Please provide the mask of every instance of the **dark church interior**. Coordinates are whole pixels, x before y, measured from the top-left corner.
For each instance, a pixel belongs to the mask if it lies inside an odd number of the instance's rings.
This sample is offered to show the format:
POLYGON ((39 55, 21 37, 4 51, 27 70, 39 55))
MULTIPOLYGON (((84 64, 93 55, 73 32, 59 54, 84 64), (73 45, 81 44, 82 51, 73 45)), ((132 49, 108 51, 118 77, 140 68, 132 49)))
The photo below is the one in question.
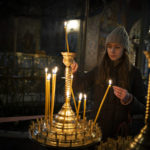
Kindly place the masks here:
MULTIPOLYGON (((55 66, 58 66, 57 81, 55 95, 55 99, 54 114, 58 113, 64 103, 64 88, 65 80, 64 73, 65 67, 62 62, 63 61, 61 52, 67 52, 67 46, 65 37, 64 22, 68 23, 67 33, 70 52, 76 53, 75 61, 78 62, 80 72, 88 72, 92 70, 102 58, 105 48, 105 40, 107 36, 116 26, 121 25, 125 27, 128 33, 130 42, 129 58, 132 64, 140 70, 146 91, 148 90, 148 75, 149 77, 148 61, 143 52, 145 51, 150 52, 150 0, 64 0, 0 0, 0 150, 26 150, 69 149, 68 147, 63 148, 46 146, 41 144, 29 137, 29 128, 31 123, 44 116, 45 112, 45 66, 51 69, 55 66), (74 26, 70 24, 74 22, 74 26)), ((132 115, 132 120, 130 124, 130 133, 127 137, 128 141, 131 141, 141 130, 145 124, 145 115, 138 113, 138 109, 135 108, 136 113, 132 115)), ((102 142, 94 147, 79 147, 76 149, 88 149, 107 150, 105 149, 124 150, 128 148, 125 146, 115 146, 119 148, 109 148, 109 143, 118 141, 113 138, 112 142, 109 138, 106 143, 102 142)), ((86 112, 87 119, 91 118, 93 110, 92 93, 89 89, 88 94, 86 112)), ((79 114, 83 116, 83 103, 81 103, 81 108, 79 114)), ((73 100, 70 101, 73 111, 75 111, 73 100)), ((146 107, 146 112, 150 111, 148 103, 146 107)), ((145 147, 145 149, 150 149, 150 144, 149 147, 145 147)), ((75 94, 76 99, 77 101, 77 94, 75 94)), ((125 139, 123 144, 121 145, 125 145, 125 139)), ((150 139, 148 136, 146 140, 150 139)))

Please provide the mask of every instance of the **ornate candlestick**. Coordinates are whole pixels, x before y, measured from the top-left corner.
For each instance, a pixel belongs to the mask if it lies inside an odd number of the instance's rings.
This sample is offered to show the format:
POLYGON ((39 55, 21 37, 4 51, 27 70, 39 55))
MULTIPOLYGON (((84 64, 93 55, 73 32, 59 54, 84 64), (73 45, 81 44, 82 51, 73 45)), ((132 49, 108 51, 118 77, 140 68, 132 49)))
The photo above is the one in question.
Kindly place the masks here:
POLYGON ((32 124, 29 129, 30 137, 34 140, 48 147, 57 147, 61 148, 62 147, 77 148, 85 146, 87 147, 99 142, 100 142, 102 136, 100 128, 97 125, 93 126, 93 123, 90 119, 87 123, 86 119, 85 121, 81 121, 80 118, 77 122, 77 117, 72 109, 70 104, 71 92, 71 69, 70 67, 74 59, 75 55, 75 53, 65 52, 62 53, 63 57, 63 62, 66 67, 65 70, 65 102, 58 114, 57 114, 53 116, 55 117, 50 119, 53 120, 53 123, 50 123, 49 120, 41 119, 42 121, 41 122, 37 121, 32 124))
MULTIPOLYGON (((138 134, 130 144, 128 150, 149 150, 150 148, 150 73, 149 75, 148 86, 147 101, 146 107, 145 118, 145 125, 141 130, 139 134, 138 134)), ((150 52, 146 51, 144 51, 144 53, 148 61, 148 68, 150 68, 150 52)))
POLYGON ((61 54, 63 55, 63 62, 66 67, 65 70, 65 102, 63 106, 62 107, 62 108, 58 113, 55 118, 55 126, 60 128, 60 127, 64 130, 66 131, 69 128, 70 131, 75 128, 75 126, 74 122, 76 121, 76 117, 75 114, 72 109, 70 104, 71 92, 71 69, 70 67, 73 62, 75 55, 75 53, 62 52, 61 54), (62 123, 62 124, 60 123, 61 121, 62 123))

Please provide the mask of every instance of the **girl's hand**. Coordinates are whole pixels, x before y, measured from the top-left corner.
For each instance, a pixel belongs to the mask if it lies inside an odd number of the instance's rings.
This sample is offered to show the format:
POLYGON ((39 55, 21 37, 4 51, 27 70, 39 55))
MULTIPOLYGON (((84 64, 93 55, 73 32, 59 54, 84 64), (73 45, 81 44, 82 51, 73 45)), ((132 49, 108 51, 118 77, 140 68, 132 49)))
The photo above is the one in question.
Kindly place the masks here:
POLYGON ((71 65, 72 73, 75 73, 76 72, 78 68, 78 64, 74 61, 71 65))
POLYGON ((121 103, 121 104, 126 105, 130 104, 131 103, 133 98, 132 94, 130 94, 127 90, 117 86, 113 86, 115 96, 119 98, 121 103))

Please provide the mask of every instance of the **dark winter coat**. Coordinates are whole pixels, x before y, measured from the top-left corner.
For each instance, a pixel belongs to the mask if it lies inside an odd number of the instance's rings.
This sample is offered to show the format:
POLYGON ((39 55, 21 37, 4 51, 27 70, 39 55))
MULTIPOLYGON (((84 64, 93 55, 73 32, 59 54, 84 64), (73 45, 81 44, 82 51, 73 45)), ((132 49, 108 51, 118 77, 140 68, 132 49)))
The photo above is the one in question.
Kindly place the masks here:
MULTIPOLYGON (((144 86, 140 72, 136 67, 132 66, 129 75, 129 85, 128 92, 132 94, 133 96, 133 100, 130 104, 126 106, 121 104, 119 99, 115 96, 113 92, 113 88, 110 88, 109 92, 106 98, 102 108, 97 122, 99 123, 102 131, 103 137, 104 140, 108 137, 112 137, 116 135, 118 135, 119 127, 121 124, 128 123, 129 115, 129 114, 134 113, 144 113, 145 111, 145 91, 144 86)), ((89 88, 92 96, 92 100, 94 101, 94 105, 93 110, 94 110, 93 121, 94 119, 96 114, 107 87, 108 86, 108 82, 107 81, 103 81, 103 83, 101 83, 97 82, 97 75, 98 69, 96 66, 93 70, 82 76, 80 76, 78 72, 75 75, 73 87, 75 92, 79 91, 83 92, 82 91, 89 88)), ((113 67, 110 75, 113 82, 113 85, 120 86, 121 81, 117 76, 117 67, 113 67)))

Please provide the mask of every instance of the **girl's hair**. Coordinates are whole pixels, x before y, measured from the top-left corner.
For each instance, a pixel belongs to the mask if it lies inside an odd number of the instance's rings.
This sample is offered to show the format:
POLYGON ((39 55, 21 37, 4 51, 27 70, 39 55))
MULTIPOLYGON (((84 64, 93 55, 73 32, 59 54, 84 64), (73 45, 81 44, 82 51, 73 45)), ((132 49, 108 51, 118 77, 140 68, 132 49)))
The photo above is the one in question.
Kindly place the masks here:
MULTIPOLYGON (((117 65, 115 65, 116 69, 118 69, 117 72, 115 79, 117 78, 117 81, 120 83, 117 83, 120 87, 129 89, 129 73, 131 69, 131 63, 130 63, 127 51, 126 52, 125 48, 122 56, 119 60, 116 61, 117 65)), ((111 75, 112 67, 114 67, 114 62, 110 60, 110 59, 108 55, 107 51, 106 51, 103 57, 101 62, 98 66, 98 78, 96 82, 101 83, 105 82, 105 83, 107 82, 108 84, 108 81, 111 77, 112 79, 111 75)))

